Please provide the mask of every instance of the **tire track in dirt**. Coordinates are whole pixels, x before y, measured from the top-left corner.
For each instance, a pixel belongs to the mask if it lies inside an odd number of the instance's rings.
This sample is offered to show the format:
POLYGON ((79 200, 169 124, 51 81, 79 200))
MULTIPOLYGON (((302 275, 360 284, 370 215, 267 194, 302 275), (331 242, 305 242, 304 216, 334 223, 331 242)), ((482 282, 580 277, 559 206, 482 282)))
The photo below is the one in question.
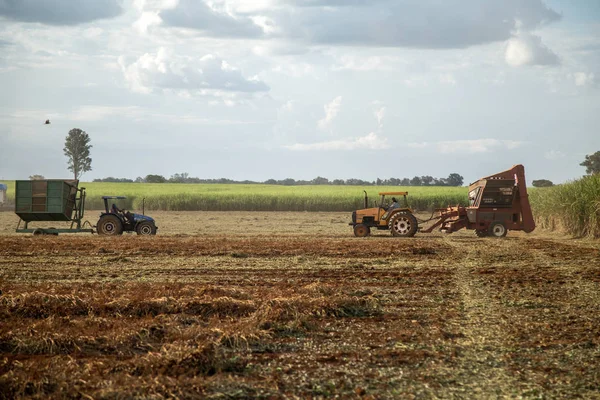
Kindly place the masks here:
POLYGON ((445 242, 459 254, 464 253, 463 260, 455 264, 454 280, 459 297, 462 318, 452 323, 460 325, 456 328, 461 334, 456 342, 458 356, 452 372, 453 378, 463 383, 453 391, 459 397, 464 395, 475 396, 484 394, 488 396, 513 397, 533 388, 529 383, 525 388, 523 383, 508 369, 508 353, 506 340, 507 334, 507 326, 512 322, 504 316, 502 310, 503 306, 492 296, 483 276, 474 274, 477 267, 489 267, 481 264, 481 247, 485 246, 485 252, 501 252, 506 243, 489 239, 477 239, 456 241, 448 237, 445 242))

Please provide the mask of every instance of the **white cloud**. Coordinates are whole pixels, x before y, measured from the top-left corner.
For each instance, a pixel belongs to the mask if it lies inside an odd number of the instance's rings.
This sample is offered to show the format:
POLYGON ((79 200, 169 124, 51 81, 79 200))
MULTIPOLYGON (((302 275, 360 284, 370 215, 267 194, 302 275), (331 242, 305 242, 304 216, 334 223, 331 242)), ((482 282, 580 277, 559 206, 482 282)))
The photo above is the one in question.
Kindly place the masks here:
POLYGON ((283 147, 296 151, 327 151, 346 150, 344 151, 362 149, 375 150, 386 149, 390 147, 387 141, 387 138, 378 136, 376 133, 372 132, 365 136, 343 140, 337 140, 307 144, 303 144, 299 143, 283 147))
MULTIPOLYGON (((227 37, 241 37, 245 38, 262 36, 264 32, 262 28, 258 25, 249 17, 244 15, 240 16, 234 15, 226 9, 222 9, 219 4, 213 3, 209 4, 201 0, 180 0, 174 8, 160 11, 160 15, 165 25, 176 27, 194 29, 200 31, 206 36, 227 37)), ((269 18, 259 18, 256 22, 263 23, 269 23, 269 18)))
POLYGON ((324 106, 325 116, 324 118, 318 121, 318 126, 321 130, 325 130, 328 128, 339 112, 341 108, 342 96, 338 96, 329 103, 324 106))
POLYGON ((593 84, 594 82, 595 77, 593 73, 592 73, 577 72, 573 74, 573 79, 576 86, 585 86, 593 84))
POLYGON ((141 12, 148 10, 157 10, 172 9, 176 7, 180 0, 133 0, 133 6, 141 12))
POLYGON ((562 152, 557 150, 550 150, 544 154, 544 157, 549 160, 557 160, 565 157, 565 153, 562 152))
POLYGON ((430 142, 410 143, 406 144, 407 147, 416 148, 425 148, 434 147, 437 152, 443 154, 461 153, 465 154, 486 153, 494 149, 501 149, 503 148, 508 150, 515 149, 523 145, 525 143, 521 141, 490 139, 476 139, 474 140, 465 140, 443 141, 428 143, 430 142))
POLYGON ((368 71, 385 70, 390 71, 394 69, 394 65, 398 63, 399 59, 397 57, 383 56, 377 56, 361 57, 353 55, 343 55, 332 68, 335 71, 347 70, 358 71, 368 71))
POLYGON ((402 82, 408 87, 413 88, 421 86, 425 87, 428 86, 428 79, 422 76, 412 76, 402 82))
POLYGON ((414 142, 410 143, 406 143, 402 145, 405 147, 413 148, 417 149, 421 149, 429 147, 431 144, 428 142, 414 142))
POLYGON ((76 25, 81 24, 99 19, 112 18, 121 14, 123 10, 118 0, 79 0, 75 1, 53 0, 2 0, 0 3, 0 15, 14 20, 26 22, 36 22, 49 25, 76 25))
POLYGON ((504 0, 500 1, 462 0, 400 0, 297 0, 284 2, 290 4, 287 9, 273 11, 274 17, 285 30, 286 36, 321 44, 421 48, 463 48, 488 43, 505 41, 510 38, 517 18, 521 21, 522 29, 529 31, 549 22, 558 20, 562 17, 550 8, 541 0, 504 0))
POLYGON ((146 34, 150 26, 160 25, 162 21, 157 12, 151 12, 147 11, 143 12, 136 22, 134 22, 133 26, 139 33, 146 34))
POLYGON ((377 120, 379 129, 381 130, 383 127, 383 120, 385 116, 386 111, 386 107, 382 107, 378 110, 377 111, 376 110, 374 114, 377 120))
POLYGON ((263 12, 275 8, 280 2, 280 0, 250 0, 252 1, 244 0, 213 0, 214 2, 223 3, 226 8, 231 12, 236 13, 242 13, 263 12))
POLYGON ((240 71, 234 68, 225 61, 213 55, 209 54, 199 58, 195 57, 180 56, 167 49, 161 47, 156 54, 146 53, 131 64, 122 55, 118 60, 125 79, 131 90, 141 93, 150 93, 156 90, 164 90, 185 91, 189 94, 204 94, 208 91, 233 92, 253 92, 266 91, 270 88, 261 81, 245 78, 240 71))
POLYGON ((300 43, 287 40, 276 40, 274 39, 269 41, 263 41, 252 47, 252 52, 257 55, 262 57, 269 56, 293 56, 304 55, 310 52, 315 52, 315 50, 311 49, 305 45, 300 43))
POLYGON ((510 66, 515 67, 530 65, 556 65, 560 63, 558 56, 543 44, 540 37, 526 32, 518 32, 517 35, 509 40, 505 52, 505 60, 510 66))
POLYGON ((306 63, 286 63, 286 64, 274 66, 271 71, 277 73, 289 76, 295 78, 300 78, 314 73, 314 68, 312 64, 306 63))

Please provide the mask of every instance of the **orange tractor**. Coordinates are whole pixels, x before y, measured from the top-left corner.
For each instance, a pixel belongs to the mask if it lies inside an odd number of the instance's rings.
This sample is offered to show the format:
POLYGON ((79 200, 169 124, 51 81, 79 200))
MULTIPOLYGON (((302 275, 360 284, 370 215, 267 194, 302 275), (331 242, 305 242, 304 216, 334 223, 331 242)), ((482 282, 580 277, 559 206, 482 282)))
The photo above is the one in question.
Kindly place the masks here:
POLYGON ((406 203, 406 192, 382 193, 382 203, 375 208, 367 208, 367 198, 365 192, 365 209, 355 211, 352 216, 355 236, 369 236, 371 226, 380 229, 389 229, 394 236, 400 236, 409 237, 414 236, 416 232, 429 233, 438 227, 440 231, 451 233, 463 228, 473 230, 480 237, 504 237, 509 230, 517 230, 529 233, 536 229, 527 193, 524 168, 522 165, 515 165, 510 169, 481 179, 469 185, 469 205, 465 207, 459 206, 437 209, 438 215, 420 223, 434 223, 426 227, 418 227, 418 221, 406 203), (385 194, 404 194, 405 207, 391 210, 386 209, 383 203, 385 194))

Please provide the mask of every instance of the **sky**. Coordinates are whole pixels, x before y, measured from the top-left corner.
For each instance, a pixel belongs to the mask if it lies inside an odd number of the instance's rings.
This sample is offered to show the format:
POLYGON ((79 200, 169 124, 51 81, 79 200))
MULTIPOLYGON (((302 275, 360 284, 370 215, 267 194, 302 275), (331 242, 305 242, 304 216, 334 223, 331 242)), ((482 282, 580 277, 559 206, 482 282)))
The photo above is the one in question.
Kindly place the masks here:
POLYGON ((524 164, 528 181, 547 178, 558 184, 582 176, 586 169, 578 164, 600 148, 600 1, 535 0, 25 0, 0 0, 0 179, 26 179, 36 173, 54 179, 71 177, 63 151, 66 134, 75 127, 86 131, 91 139, 92 170, 82 175, 84 181, 113 176, 133 179, 150 174, 169 176, 185 172, 194 177, 263 181, 269 179, 357 178, 368 180, 422 176, 444 177, 459 172, 467 182, 510 168, 513 164, 524 164))

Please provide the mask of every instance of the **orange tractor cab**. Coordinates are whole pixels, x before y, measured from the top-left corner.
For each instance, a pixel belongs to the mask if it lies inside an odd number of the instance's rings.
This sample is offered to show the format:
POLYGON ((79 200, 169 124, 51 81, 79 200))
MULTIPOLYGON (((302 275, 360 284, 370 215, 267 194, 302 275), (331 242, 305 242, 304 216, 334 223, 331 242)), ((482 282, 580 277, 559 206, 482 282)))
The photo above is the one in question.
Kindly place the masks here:
POLYGON ((417 221, 408 205, 407 198, 408 192, 380 192, 380 203, 375 202, 374 207, 369 208, 367 191, 364 191, 365 195, 364 200, 364 209, 359 210, 352 212, 352 222, 350 223, 354 228, 354 234, 358 237, 365 237, 370 235, 371 228, 375 228, 381 230, 390 230, 393 236, 397 236, 412 237, 417 231, 418 225, 417 221), (400 206, 395 197, 391 197, 391 202, 386 202, 386 196, 402 196, 404 205, 400 206))

